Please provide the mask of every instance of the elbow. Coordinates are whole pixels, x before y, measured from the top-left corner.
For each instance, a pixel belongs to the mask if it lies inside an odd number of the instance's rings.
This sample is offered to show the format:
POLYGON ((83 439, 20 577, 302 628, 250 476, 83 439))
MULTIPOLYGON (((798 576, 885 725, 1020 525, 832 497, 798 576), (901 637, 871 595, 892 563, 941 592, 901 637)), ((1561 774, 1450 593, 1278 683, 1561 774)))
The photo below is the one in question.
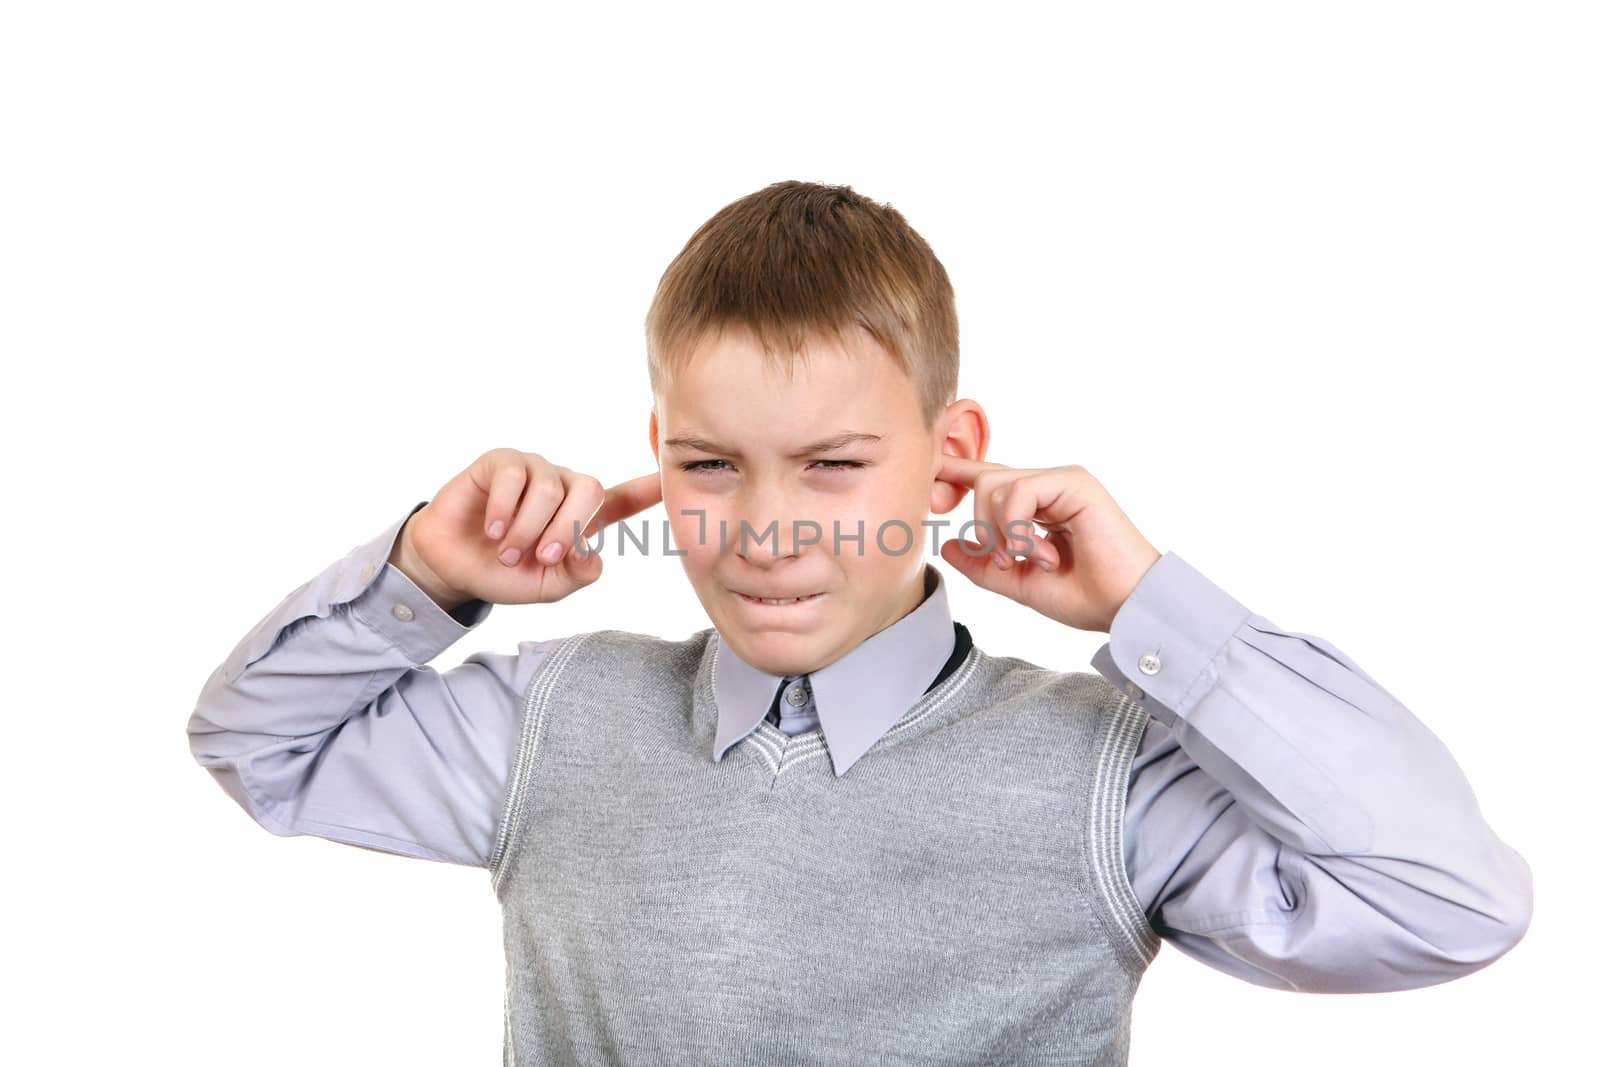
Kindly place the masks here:
POLYGON ((1510 952, 1526 935, 1533 910, 1532 878, 1525 861, 1507 847, 1493 877, 1457 880, 1449 893, 1437 886, 1411 908, 1365 908, 1359 913, 1333 913, 1321 924, 1307 922, 1316 908, 1353 899, 1343 892, 1305 902, 1294 920, 1274 929, 1270 940, 1255 932, 1256 946, 1270 958, 1270 972, 1296 991, 1316 993, 1367 993, 1396 992, 1447 983, 1481 970, 1510 952))
POLYGON ((218 722, 219 716, 214 712, 222 706, 221 678, 222 670, 220 666, 206 681, 186 722, 186 739, 192 758, 202 766, 209 767, 222 756, 216 743, 228 730, 218 722))
POLYGON ((216 756, 211 743, 218 729, 205 719, 201 709, 197 708, 189 717, 186 724, 186 742, 191 757, 202 766, 207 766, 216 756))
POLYGON ((241 737, 205 717, 203 705, 191 715, 186 725, 186 743, 191 758, 200 766, 214 772, 232 772, 240 755, 241 737))
POLYGON ((280 818, 281 798, 273 795, 280 792, 257 778, 253 765, 262 753, 258 748, 254 750, 245 742, 261 740, 227 729, 206 716, 207 706, 203 701, 189 717, 186 726, 186 741, 191 758, 206 771, 217 786, 255 822, 277 836, 295 836, 299 833, 286 819, 280 818))
POLYGON ((1470 921, 1462 923, 1462 940, 1452 946, 1452 955, 1463 969, 1463 974, 1478 970, 1503 957, 1522 941, 1531 923, 1534 893, 1530 867, 1520 855, 1507 846, 1505 853, 1504 875, 1488 898, 1491 903, 1473 913, 1470 921))
POLYGON ((1463 977, 1481 970, 1505 956, 1522 941, 1530 926, 1533 908, 1533 889, 1530 870, 1520 855, 1507 848, 1503 876, 1474 894, 1471 904, 1461 903, 1455 911, 1455 917, 1440 929, 1429 931, 1427 946, 1416 946, 1414 950, 1427 957, 1417 961, 1416 975, 1432 976, 1405 986, 1438 984, 1463 977))
POLYGON ((224 793, 247 815, 257 824, 274 835, 282 837, 300 836, 303 832, 284 819, 279 817, 278 810, 264 798, 250 788, 239 768, 226 762, 211 762, 201 759, 201 763, 224 793))
POLYGON ((1501 922, 1496 936, 1490 941, 1494 949, 1493 955, 1485 960, 1485 964, 1492 962, 1508 953, 1521 942, 1531 924, 1532 908, 1531 893, 1515 902, 1515 910, 1507 912, 1506 918, 1501 922))
POLYGON ((1413 950, 1410 963, 1395 968, 1393 985, 1371 991, 1401 990, 1442 984, 1462 978, 1481 970, 1505 956, 1521 941, 1529 926, 1532 906, 1527 902, 1514 902, 1501 915, 1477 916, 1470 922, 1464 922, 1448 944, 1413 950))
POLYGON ((1436 944, 1418 940, 1414 935, 1379 937, 1352 940, 1349 958, 1341 954, 1315 965, 1285 969, 1294 989, 1302 992, 1343 994, 1398 992, 1439 985, 1458 980, 1485 968, 1510 952, 1521 940, 1529 924, 1526 910, 1497 917, 1476 916, 1471 923, 1461 923, 1448 943, 1436 944))

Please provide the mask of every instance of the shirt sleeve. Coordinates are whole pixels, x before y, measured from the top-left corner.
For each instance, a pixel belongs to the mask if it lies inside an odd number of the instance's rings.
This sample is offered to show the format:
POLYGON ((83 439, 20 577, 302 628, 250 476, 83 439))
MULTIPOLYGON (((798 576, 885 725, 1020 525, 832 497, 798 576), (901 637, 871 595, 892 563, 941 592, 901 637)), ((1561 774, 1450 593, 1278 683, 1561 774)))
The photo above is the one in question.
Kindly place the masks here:
POLYGON ((493 605, 476 599, 448 613, 387 560, 404 524, 425 500, 371 541, 356 548, 289 595, 248 633, 207 680, 186 726, 191 754, 257 823, 279 836, 310 835, 385 852, 470 866, 488 866, 520 726, 522 695, 560 639, 521 642, 514 653, 477 652, 443 674, 424 665, 486 619, 493 605))
POLYGON ((1518 944, 1530 922, 1533 892, 1530 866, 1487 825, 1462 771, 1437 736, 1339 649, 1316 635, 1289 632, 1242 606, 1175 553, 1167 551, 1145 575, 1120 610, 1092 664, 1115 687, 1142 703, 1150 718, 1131 770, 1124 821, 1124 856, 1130 882, 1157 932, 1186 954, 1230 975, 1273 989, 1331 993, 1396 991, 1446 982, 1486 966, 1518 944))

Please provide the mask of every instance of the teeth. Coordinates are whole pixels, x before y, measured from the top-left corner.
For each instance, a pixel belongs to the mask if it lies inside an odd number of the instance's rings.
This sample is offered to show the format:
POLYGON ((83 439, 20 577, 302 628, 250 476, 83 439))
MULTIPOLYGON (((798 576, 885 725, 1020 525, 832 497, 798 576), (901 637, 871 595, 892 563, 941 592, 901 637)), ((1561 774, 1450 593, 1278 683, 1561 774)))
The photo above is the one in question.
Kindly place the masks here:
POLYGON ((811 599, 811 596, 793 598, 775 599, 746 597, 746 599, 756 600, 761 603, 774 606, 780 606, 795 603, 801 600, 811 599))

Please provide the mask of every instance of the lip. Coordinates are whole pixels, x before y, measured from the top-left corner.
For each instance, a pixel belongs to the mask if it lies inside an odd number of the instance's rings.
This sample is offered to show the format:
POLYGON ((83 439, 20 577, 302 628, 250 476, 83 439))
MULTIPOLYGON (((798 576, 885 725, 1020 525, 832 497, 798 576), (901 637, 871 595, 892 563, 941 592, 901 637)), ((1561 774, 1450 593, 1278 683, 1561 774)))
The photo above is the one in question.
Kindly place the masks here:
MULTIPOLYGON (((805 595, 806 599, 793 601, 787 604, 767 604, 758 599, 737 590, 731 590, 739 602, 756 609, 764 609, 774 611, 780 611, 801 608, 821 600, 828 594, 824 591, 805 595)), ((789 599, 785 597, 771 599, 789 599)))

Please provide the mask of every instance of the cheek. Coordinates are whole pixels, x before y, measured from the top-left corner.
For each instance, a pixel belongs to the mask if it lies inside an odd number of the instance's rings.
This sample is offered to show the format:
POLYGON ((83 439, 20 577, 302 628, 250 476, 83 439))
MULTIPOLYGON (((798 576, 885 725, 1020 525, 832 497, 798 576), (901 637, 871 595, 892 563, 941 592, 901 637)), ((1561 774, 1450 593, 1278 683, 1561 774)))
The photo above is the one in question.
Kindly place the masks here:
POLYGON ((924 471, 907 469, 897 472, 896 476, 874 482, 861 506, 868 514, 868 536, 865 551, 871 555, 901 559, 916 552, 926 534, 923 523, 929 516, 929 499, 926 482, 919 480, 924 471))
POLYGON ((882 524, 896 519, 914 526, 928 513, 926 494, 909 472, 903 472, 897 476, 878 479, 862 487, 854 503, 856 510, 871 523, 882 524))
POLYGON ((927 512, 908 504, 905 484, 887 476, 862 481, 848 490, 818 503, 828 512, 819 519, 823 529, 824 543, 831 548, 835 522, 839 532, 838 565, 844 568, 859 567, 876 557, 900 553, 927 512))
POLYGON ((680 561, 692 570, 703 571, 714 566, 719 554, 720 530, 725 523, 729 530, 737 530, 736 523, 730 524, 717 496, 688 491, 664 494, 671 531, 671 548, 674 554, 681 553, 680 561))
MULTIPOLYGON (((836 537, 851 539, 860 531, 864 531, 870 552, 872 531, 878 520, 874 492, 863 484, 826 492, 813 494, 797 519, 816 524, 802 528, 804 537, 821 539, 817 548, 831 550, 836 537)), ((844 540, 842 552, 852 557, 856 551, 854 540, 844 540)))

